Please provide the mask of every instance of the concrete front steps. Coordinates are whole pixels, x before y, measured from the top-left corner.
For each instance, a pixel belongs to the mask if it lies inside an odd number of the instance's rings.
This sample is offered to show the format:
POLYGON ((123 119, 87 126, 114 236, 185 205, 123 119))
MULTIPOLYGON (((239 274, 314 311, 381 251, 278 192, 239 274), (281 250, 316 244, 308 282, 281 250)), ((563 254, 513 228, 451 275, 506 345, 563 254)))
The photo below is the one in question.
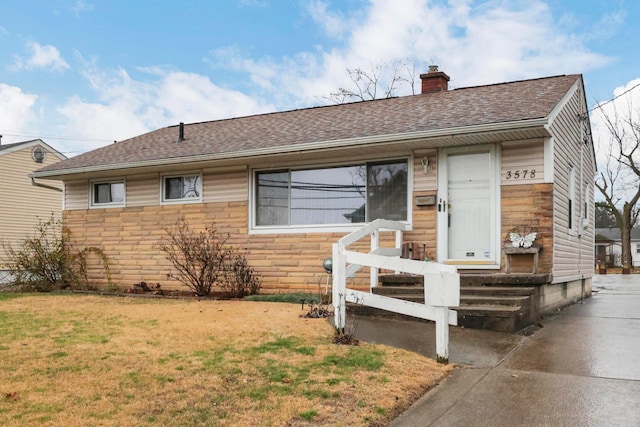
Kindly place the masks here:
MULTIPOLYGON (((514 275, 461 275, 461 291, 460 306, 451 308, 458 312, 458 325, 466 328, 483 329, 504 332, 516 332, 534 323, 537 319, 534 305, 535 299, 536 285, 545 281, 547 277, 541 277, 514 275)), ((424 293, 421 276, 389 275, 380 277, 380 286, 374 289, 374 293, 417 302, 424 302, 424 293)))

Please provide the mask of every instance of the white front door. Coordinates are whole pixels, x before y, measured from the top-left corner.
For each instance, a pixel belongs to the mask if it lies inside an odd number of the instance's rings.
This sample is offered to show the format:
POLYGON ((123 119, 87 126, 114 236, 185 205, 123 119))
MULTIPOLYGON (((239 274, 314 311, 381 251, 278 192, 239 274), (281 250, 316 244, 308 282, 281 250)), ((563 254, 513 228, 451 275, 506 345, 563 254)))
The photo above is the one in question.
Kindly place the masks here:
POLYGON ((498 209, 497 201, 496 156, 494 146, 462 149, 448 149, 441 152, 438 165, 438 261, 473 268, 490 268, 498 265, 497 227, 498 209))

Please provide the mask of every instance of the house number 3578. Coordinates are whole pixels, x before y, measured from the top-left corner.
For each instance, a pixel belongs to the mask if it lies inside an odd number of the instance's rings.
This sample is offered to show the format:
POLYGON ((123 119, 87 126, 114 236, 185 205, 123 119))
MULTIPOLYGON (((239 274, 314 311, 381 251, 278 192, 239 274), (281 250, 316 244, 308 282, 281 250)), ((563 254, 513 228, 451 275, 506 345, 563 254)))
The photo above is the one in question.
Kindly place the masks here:
POLYGON ((529 169, 525 169, 523 170, 507 170, 506 173, 506 179, 512 179, 516 180, 521 179, 527 179, 527 178, 531 179, 535 178, 536 173, 536 169, 527 170, 529 169))

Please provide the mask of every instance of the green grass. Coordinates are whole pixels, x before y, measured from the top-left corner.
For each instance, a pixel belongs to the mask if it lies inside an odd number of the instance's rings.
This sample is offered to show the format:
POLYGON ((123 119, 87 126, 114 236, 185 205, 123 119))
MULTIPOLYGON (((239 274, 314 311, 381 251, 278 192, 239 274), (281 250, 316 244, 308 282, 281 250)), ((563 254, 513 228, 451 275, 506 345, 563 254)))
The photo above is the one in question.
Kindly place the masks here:
POLYGON ((299 414, 302 419, 307 421, 311 421, 312 419, 318 415, 318 411, 312 409, 307 411, 306 411, 299 414))
POLYGON ((0 291, 0 301, 24 297, 29 295, 31 294, 23 293, 18 293, 12 292, 0 291))
POLYGON ((316 353, 316 348, 312 346, 306 346, 301 344, 301 339, 294 337, 279 337, 272 341, 267 342, 259 346, 245 350, 255 354, 274 353, 280 350, 285 350, 292 351, 299 354, 306 355, 312 355, 316 353))
POLYGON ((326 356, 323 362, 325 366, 336 366, 339 370, 352 369, 364 369, 370 371, 374 371, 378 370, 384 366, 384 355, 382 352, 362 347, 351 347, 346 356, 339 356, 335 354, 326 356))
POLYGON ((379 396, 386 396, 382 384, 400 376, 388 367, 399 360, 376 345, 344 346, 333 344, 331 330, 326 323, 300 319, 296 307, 270 306, 269 313, 280 310, 288 316, 277 317, 279 324, 262 317, 263 309, 249 323, 239 321, 256 314, 253 303, 247 303, 243 316, 228 316, 228 307, 216 302, 155 301, 54 295, 33 297, 33 305, 21 301, 0 305, 0 376, 9 385, 3 393, 17 392, 17 400, 0 399, 0 425, 66 425, 72 425, 80 420, 87 425, 226 425, 224 420, 240 417, 267 420, 289 406, 291 412, 277 422, 260 424, 266 426, 285 425, 287 419, 294 423, 344 422, 349 425, 359 425, 364 416, 369 420, 388 420, 396 401, 366 405, 368 413, 358 416, 360 421, 335 420, 330 410, 340 399, 352 398, 354 402, 369 401, 377 387, 379 396), (222 322, 228 326, 218 329, 211 327, 222 322), (192 332, 183 341, 183 330, 192 332), (317 328, 326 328, 326 332, 316 334, 317 328), (295 405, 286 405, 282 402, 299 402, 295 405))

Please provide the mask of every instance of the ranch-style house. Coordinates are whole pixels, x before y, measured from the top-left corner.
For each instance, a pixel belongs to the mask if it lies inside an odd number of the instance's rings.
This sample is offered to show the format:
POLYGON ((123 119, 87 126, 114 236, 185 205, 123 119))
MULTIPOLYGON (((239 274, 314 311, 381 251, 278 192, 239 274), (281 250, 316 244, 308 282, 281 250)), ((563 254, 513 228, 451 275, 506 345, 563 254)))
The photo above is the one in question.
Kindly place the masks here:
MULTIPOLYGON (((180 216, 196 229, 214 223, 219 231, 231 234, 230 243, 248 251, 248 259, 263 279, 263 292, 315 291, 327 278, 321 262, 332 254, 332 245, 346 234, 378 218, 408 223, 410 230, 402 234, 404 256, 456 266, 461 276, 461 303, 458 314, 469 326, 513 330, 532 322, 536 317, 590 295, 594 261, 593 180, 596 166, 582 75, 562 75, 449 90, 449 76, 434 66, 422 75, 422 92, 414 95, 170 126, 127 139, 39 169, 32 177, 63 182, 64 190, 63 217, 76 247, 98 246, 108 256, 112 281, 123 288, 139 282, 161 283, 164 289, 181 286, 169 276, 173 268, 156 246, 180 216)), ((99 263, 89 271, 91 281, 99 285, 107 283, 99 263)), ((368 289, 370 283, 355 276, 354 285, 368 289)))

